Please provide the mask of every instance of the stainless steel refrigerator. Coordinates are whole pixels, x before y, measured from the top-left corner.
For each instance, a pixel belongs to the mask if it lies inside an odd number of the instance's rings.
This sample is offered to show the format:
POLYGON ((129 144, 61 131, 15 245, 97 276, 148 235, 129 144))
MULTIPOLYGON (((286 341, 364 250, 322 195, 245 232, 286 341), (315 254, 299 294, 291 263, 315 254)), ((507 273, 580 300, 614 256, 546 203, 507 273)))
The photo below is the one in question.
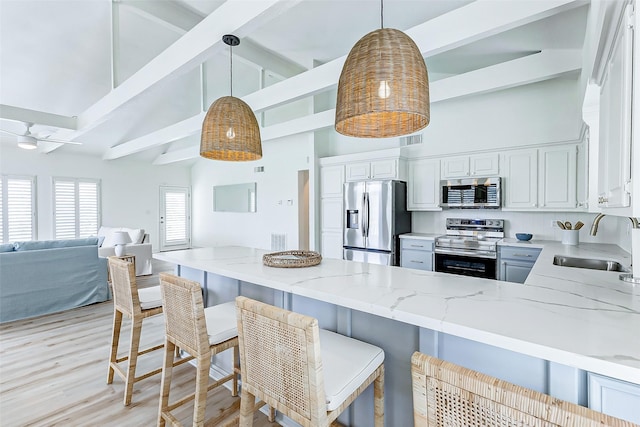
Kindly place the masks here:
POLYGON ((411 216, 406 207, 406 183, 401 181, 388 180, 386 181, 369 181, 349 182, 344 184, 345 225, 343 236, 343 259, 387 265, 399 265, 399 234, 411 232, 411 216))

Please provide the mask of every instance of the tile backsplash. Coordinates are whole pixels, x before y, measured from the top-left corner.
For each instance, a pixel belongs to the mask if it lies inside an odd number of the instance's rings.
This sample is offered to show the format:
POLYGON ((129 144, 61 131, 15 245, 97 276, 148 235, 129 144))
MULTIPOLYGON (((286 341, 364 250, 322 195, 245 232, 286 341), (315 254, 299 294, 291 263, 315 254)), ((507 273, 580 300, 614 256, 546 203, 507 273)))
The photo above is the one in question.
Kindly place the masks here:
POLYGON ((445 233, 445 218, 476 218, 487 219, 492 218, 505 220, 505 236, 515 238, 515 233, 532 233, 534 240, 562 240, 561 230, 555 225, 551 225, 557 220, 564 222, 569 221, 574 225, 577 221, 581 221, 585 224, 580 231, 579 238, 580 242, 593 243, 608 243, 615 244, 627 251, 631 252, 631 237, 628 228, 630 221, 625 217, 606 216, 600 222, 596 236, 590 236, 591 225, 596 214, 592 213, 568 212, 520 212, 496 210, 444 210, 440 212, 412 212, 412 231, 426 233, 445 233))

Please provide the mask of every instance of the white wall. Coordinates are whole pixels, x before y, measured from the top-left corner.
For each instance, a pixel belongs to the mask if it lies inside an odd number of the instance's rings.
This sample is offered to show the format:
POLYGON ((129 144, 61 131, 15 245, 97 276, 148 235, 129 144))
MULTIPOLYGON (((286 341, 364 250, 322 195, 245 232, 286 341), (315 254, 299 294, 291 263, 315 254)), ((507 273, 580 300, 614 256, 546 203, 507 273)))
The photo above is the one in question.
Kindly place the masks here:
MULTIPOLYGON (((228 162, 199 159, 192 168, 193 230, 193 246, 205 246, 231 244, 266 249, 271 249, 271 233, 283 233, 287 235, 287 249, 297 249, 298 241, 298 170, 309 170, 311 180, 315 176, 313 157, 314 150, 312 136, 307 134, 284 138, 263 143, 263 159, 252 162, 228 162), (242 183, 257 182, 257 212, 250 213, 213 212, 213 186, 242 183), (259 173, 253 172, 256 166, 264 166, 264 172, 259 173), (290 206, 288 200, 292 201, 290 206)), ((314 188, 314 184, 310 181, 310 188, 314 188)), ((315 194, 310 194, 312 201, 315 194)))
POLYGON ((33 175, 37 177, 37 217, 38 236, 40 240, 53 239, 53 208, 52 177, 67 177, 100 179, 102 195, 102 225, 135 228, 144 228, 149 235, 155 252, 159 249, 159 230, 158 226, 159 208, 159 186, 166 185, 188 187, 190 183, 190 170, 188 166, 173 165, 167 166, 155 166, 146 161, 138 161, 131 159, 104 161, 98 157, 63 153, 64 148, 47 155, 12 147, 7 144, 2 144, 0 159, 0 174, 33 175))
MULTIPOLYGON (((579 94, 577 75, 570 78, 560 78, 481 95, 464 97, 431 104, 431 122, 423 131, 423 144, 407 148, 407 156, 414 157, 450 154, 475 150, 491 149, 578 140, 582 124, 581 113, 582 98, 579 94)), ((399 138, 369 139, 345 137, 332 130, 330 134, 330 144, 329 155, 339 155, 390 148, 399 146, 399 138)))

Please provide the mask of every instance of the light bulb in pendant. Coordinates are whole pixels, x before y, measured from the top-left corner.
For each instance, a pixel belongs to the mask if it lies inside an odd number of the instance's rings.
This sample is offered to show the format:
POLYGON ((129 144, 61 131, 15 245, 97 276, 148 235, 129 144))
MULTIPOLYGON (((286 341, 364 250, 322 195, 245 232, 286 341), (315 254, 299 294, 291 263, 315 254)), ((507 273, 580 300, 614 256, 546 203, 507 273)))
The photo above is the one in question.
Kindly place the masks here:
POLYGON ((229 127, 226 133, 227 138, 230 139, 234 139, 236 135, 233 127, 229 127))
POLYGON ((378 90, 378 94, 379 98, 385 99, 389 97, 390 95, 391 90, 389 85, 387 81, 383 80, 384 81, 380 81, 380 84, 378 90))

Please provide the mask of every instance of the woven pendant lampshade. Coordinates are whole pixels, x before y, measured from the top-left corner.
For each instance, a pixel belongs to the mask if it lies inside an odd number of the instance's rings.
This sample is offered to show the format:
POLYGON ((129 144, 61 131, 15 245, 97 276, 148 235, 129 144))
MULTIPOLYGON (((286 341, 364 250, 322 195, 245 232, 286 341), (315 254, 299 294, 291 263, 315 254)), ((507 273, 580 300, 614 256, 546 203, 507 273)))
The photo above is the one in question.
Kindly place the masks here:
MULTIPOLYGON (((255 115, 249 106, 242 100, 231 95, 219 98, 211 105, 203 121, 200 148, 200 155, 205 158, 217 160, 232 161, 248 161, 262 159, 260 129, 255 115)), ((222 41, 231 46, 239 45, 239 40, 236 36, 224 35, 222 41)))
POLYGON ((336 131, 344 135, 357 137, 380 138, 399 136, 415 132, 426 127, 430 121, 429 92, 428 74, 425 62, 418 48, 411 38, 399 30, 387 28, 382 28, 369 33, 359 40, 351 50, 343 67, 338 86, 335 127, 336 131))

